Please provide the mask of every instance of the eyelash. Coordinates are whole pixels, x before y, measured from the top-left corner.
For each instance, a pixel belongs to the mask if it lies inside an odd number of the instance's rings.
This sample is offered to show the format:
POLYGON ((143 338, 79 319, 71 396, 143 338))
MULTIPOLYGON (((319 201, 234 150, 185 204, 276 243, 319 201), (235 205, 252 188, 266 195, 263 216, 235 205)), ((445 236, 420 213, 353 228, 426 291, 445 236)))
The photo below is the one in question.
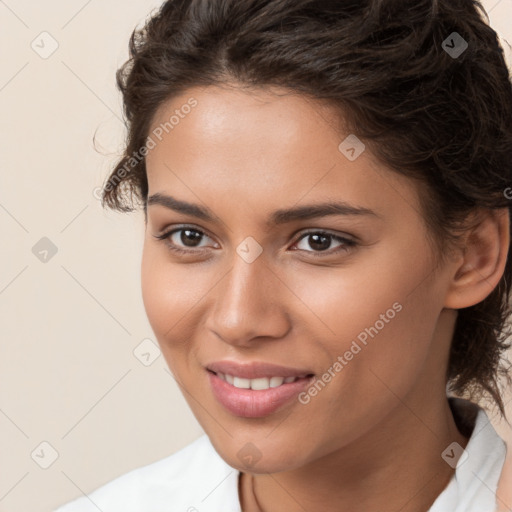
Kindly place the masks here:
MULTIPOLYGON (((312 253, 313 257, 320 257, 326 255, 330 256, 342 252, 347 252, 358 244, 354 240, 330 233, 320 229, 321 230, 313 230, 303 233, 296 241, 294 245, 298 243, 309 235, 316 234, 327 236, 345 245, 343 245, 332 251, 304 251, 302 252, 312 253)), ((182 227, 169 230, 159 235, 153 235, 156 239, 165 243, 169 249, 176 253, 189 255, 195 253, 202 252, 193 249, 189 250, 183 249, 170 242, 170 237, 175 233, 187 230, 196 232, 209 237, 205 232, 192 226, 182 226, 182 227)))

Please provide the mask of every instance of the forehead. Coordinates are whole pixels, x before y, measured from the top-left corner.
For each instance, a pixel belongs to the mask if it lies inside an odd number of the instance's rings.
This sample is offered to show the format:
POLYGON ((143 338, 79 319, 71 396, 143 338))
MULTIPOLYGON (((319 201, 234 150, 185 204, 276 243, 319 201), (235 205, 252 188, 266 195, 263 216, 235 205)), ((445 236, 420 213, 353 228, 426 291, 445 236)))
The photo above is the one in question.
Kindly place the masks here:
MULTIPOLYGON (((280 156, 286 156, 286 162, 302 157, 305 151, 337 143, 339 136, 333 109, 321 103, 279 88, 242 89, 228 86, 193 88, 163 104, 158 110, 151 125, 150 131, 160 133, 157 150, 148 156, 148 163, 155 154, 163 157, 186 152, 192 157, 200 157, 204 152, 217 159, 221 156, 232 164, 250 154, 252 167, 280 156)), ((313 156, 313 151, 307 151, 313 156)))
POLYGON ((335 110, 326 103, 315 100, 277 88, 244 90, 234 88, 200 87, 190 89, 162 105, 153 119, 150 133, 156 144, 146 157, 150 193, 180 191, 178 195, 189 200, 200 194, 211 205, 221 205, 226 201, 244 201, 254 212, 273 204, 274 208, 320 199, 341 199, 376 209, 386 207, 419 209, 416 187, 412 181, 389 170, 365 148, 355 160, 350 160, 340 148, 346 138, 355 135, 340 130, 342 122, 335 110))
MULTIPOLYGON (((289 128, 301 121, 310 121, 313 116, 320 115, 324 120, 330 116, 329 123, 334 121, 334 111, 332 105, 325 101, 314 99, 291 90, 275 86, 262 86, 258 87, 240 86, 230 83, 212 86, 198 86, 189 88, 180 94, 163 103, 157 111, 152 121, 152 128, 166 122, 173 113, 177 114, 182 119, 186 117, 194 117, 196 122, 201 122, 203 131, 217 131, 221 126, 224 131, 230 128, 234 130, 241 126, 246 126, 243 114, 257 115, 262 122, 276 116, 281 118, 283 122, 288 121, 289 128), (196 103, 190 110, 185 106, 192 103, 192 98, 196 103), (187 116, 192 112, 194 116, 187 116)), ((268 129, 275 128, 270 125, 263 125, 268 129)))

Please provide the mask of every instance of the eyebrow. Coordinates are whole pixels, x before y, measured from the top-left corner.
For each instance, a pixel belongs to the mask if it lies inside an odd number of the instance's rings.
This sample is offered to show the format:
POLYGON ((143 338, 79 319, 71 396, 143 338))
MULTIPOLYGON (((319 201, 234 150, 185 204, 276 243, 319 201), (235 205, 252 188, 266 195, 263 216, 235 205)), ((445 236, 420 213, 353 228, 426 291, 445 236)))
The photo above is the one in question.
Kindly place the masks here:
MULTIPOLYGON (((351 205, 342 201, 340 202, 330 202, 300 206, 287 209, 280 209, 273 212, 267 221, 267 226, 283 224, 298 220, 304 220, 333 215, 358 216, 369 216, 382 217, 374 211, 368 208, 351 205)), ((147 198, 147 206, 158 204, 176 212, 196 217, 205 221, 213 222, 219 219, 209 208, 179 200, 171 196, 159 193, 155 193, 147 198)))

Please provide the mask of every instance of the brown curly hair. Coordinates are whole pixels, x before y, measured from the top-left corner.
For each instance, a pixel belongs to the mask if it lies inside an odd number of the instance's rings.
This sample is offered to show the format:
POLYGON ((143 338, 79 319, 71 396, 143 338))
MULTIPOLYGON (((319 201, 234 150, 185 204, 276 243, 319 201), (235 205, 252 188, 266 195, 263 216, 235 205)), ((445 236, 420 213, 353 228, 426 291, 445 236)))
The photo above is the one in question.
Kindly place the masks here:
MULTIPOLYGON (((438 257, 444 259, 451 244, 457 241, 466 215, 480 208, 509 208, 512 179, 512 85, 498 36, 489 26, 481 3, 471 0, 168 0, 139 28, 134 29, 129 42, 130 57, 117 72, 117 84, 122 93, 128 134, 124 153, 102 188, 102 206, 125 212, 134 210, 134 199, 142 202, 145 214, 148 189, 145 161, 150 126, 158 108, 166 101, 194 86, 224 85, 234 83, 241 87, 278 86, 317 100, 326 100, 339 114, 345 128, 362 139, 376 157, 394 171, 421 182, 423 214, 438 257), (461 55, 450 54, 446 49, 454 47, 454 36, 468 43, 461 55)), ((508 349, 509 303, 512 263, 508 257, 503 277, 487 298, 478 304, 459 310, 452 343, 447 375, 447 390, 479 400, 484 393, 491 396, 503 416, 505 412, 500 390, 501 376, 510 384, 504 351, 508 349)))

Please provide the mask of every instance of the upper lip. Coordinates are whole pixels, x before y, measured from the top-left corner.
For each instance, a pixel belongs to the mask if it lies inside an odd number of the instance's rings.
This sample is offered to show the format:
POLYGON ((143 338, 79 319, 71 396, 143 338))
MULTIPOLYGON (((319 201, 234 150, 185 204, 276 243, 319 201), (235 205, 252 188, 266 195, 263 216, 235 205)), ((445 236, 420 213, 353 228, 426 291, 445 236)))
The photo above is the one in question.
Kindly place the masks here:
POLYGON ((223 361, 218 361, 205 365, 207 369, 216 373, 220 373, 227 374, 243 378, 251 379, 267 377, 268 378, 276 376, 283 377, 305 377, 314 374, 310 370, 301 368, 293 368, 262 362, 240 363, 233 361, 225 360, 223 361))

